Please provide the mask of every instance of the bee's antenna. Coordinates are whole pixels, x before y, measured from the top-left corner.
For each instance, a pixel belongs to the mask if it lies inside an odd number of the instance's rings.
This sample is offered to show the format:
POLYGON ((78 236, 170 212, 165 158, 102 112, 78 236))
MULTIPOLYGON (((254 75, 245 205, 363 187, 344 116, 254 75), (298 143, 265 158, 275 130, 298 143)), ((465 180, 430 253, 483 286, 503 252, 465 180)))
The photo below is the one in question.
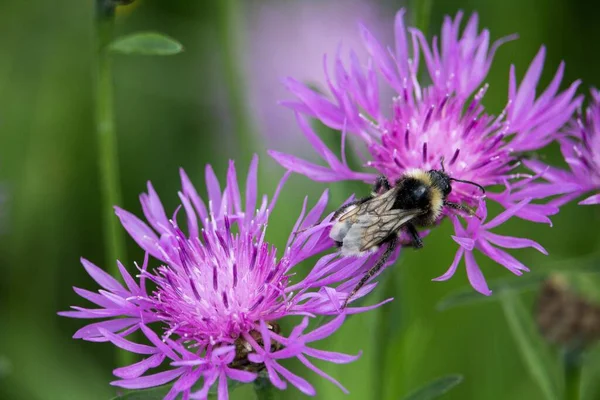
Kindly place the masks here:
POLYGON ((484 187, 474 182, 465 180, 462 180, 454 178, 450 178, 450 181, 454 181, 463 183, 470 184, 479 188, 482 192, 484 195, 486 192, 484 188, 484 187))
POLYGON ((441 168, 442 172, 445 172, 444 160, 445 160, 443 156, 442 156, 440 160, 441 168))

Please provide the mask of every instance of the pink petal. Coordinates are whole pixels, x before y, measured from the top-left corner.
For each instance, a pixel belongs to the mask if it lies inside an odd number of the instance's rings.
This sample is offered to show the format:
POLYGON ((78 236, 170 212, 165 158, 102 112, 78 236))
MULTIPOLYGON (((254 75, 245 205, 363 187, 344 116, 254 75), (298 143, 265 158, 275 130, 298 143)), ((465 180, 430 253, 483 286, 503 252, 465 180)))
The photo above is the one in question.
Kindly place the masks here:
POLYGON ((326 125, 334 129, 343 129, 344 114, 342 110, 324 97, 313 90, 307 87, 302 83, 292 78, 288 78, 284 80, 285 87, 301 100, 304 104, 307 107, 316 115, 318 119, 326 125))
POLYGON ((290 170, 285 173, 280 180, 270 201, 268 207, 269 212, 270 212, 274 209, 278 199, 280 193, 283 187, 291 174, 290 170))
POLYGON ((514 274, 519 276, 522 275, 523 271, 528 272, 530 271, 525 265, 515 258, 509 254, 503 251, 492 246, 484 241, 482 241, 480 251, 491 259, 502 265, 514 274))
POLYGON ((145 345, 132 342, 120 336, 114 334, 105 329, 99 327, 98 329, 101 334, 118 347, 131 352, 138 354, 154 354, 158 352, 158 349, 150 346, 145 345))
POLYGON ((467 251, 472 251, 474 247, 475 243, 475 240, 470 238, 465 237, 461 237, 452 235, 452 239, 467 251))
POLYGON ((115 293, 123 294, 128 293, 124 288, 117 280, 107 273, 89 261, 82 257, 80 260, 85 269, 88 273, 99 285, 105 289, 115 293))
POLYGON ((208 213, 206 207, 204 203, 198 194, 195 188, 189 179, 187 175, 183 169, 180 169, 180 174, 182 185, 182 189, 185 196, 188 197, 196 209, 199 217, 202 222, 208 217, 208 213))
POLYGON ((218 400, 228 400, 229 398, 227 379, 226 374, 222 371, 219 375, 218 390, 218 400))
POLYGON ((580 205, 589 205, 600 204, 600 194, 596 194, 585 199, 578 203, 580 205))
POLYGON ((236 214, 242 212, 241 205, 241 197, 238 182, 234 161, 230 159, 227 174, 227 194, 229 198, 228 205, 229 207, 233 206, 236 214))
POLYGON ((309 333, 304 336, 304 341, 307 343, 314 341, 320 340, 331 335, 333 333, 342 325, 345 319, 345 314, 341 314, 334 319, 309 333))
POLYGON ((303 393, 310 396, 314 396, 316 393, 314 387, 304 379, 288 370, 280 365, 274 362, 274 367, 278 372, 303 393))
POLYGON ((128 272, 121 262, 117 261, 118 268, 129 290, 132 294, 137 294, 140 290, 139 285, 138 287, 137 283, 128 272))
POLYGON ((273 150, 269 150, 268 153, 271 157, 283 167, 291 171, 304 175, 313 180, 319 182, 333 182, 346 179, 345 175, 328 168, 317 165, 288 154, 278 152, 273 150))
POLYGON ((269 362, 266 362, 265 365, 267 368, 268 375, 271 382, 275 387, 281 390, 284 390, 287 386, 286 382, 283 381, 279 376, 273 365, 275 363, 269 360, 269 362))
POLYGON ((186 220, 190 239, 191 238, 199 237, 199 233, 198 220, 194 211, 194 209, 190 201, 184 193, 180 192, 178 194, 186 213, 186 220))
POLYGON ((542 46, 529 67, 524 77, 518 90, 516 98, 514 99, 513 114, 510 119, 512 123, 520 123, 519 117, 526 117, 522 114, 533 104, 533 100, 535 96, 535 89, 539 80, 543 67, 545 56, 545 47, 542 46))
POLYGON ((162 372, 155 374, 129 380, 123 380, 115 381, 111 382, 111 385, 125 388, 130 389, 140 389, 159 386, 167 383, 171 381, 182 374, 185 370, 182 368, 171 370, 162 372))
POLYGON ((362 38, 365 46, 380 70, 382 74, 389 84, 397 90, 401 90, 401 86, 391 63, 388 54, 381 45, 364 25, 360 24, 359 27, 362 38))
POLYGON ((513 237, 504 236, 485 231, 483 235, 489 241, 501 247, 508 248, 522 248, 531 247, 548 256, 548 253, 541 245, 534 241, 530 239, 513 237))
POLYGON ((206 165, 205 172, 205 176, 208 195, 209 201, 212 206, 211 210, 215 212, 221 208, 222 194, 220 185, 218 180, 211 165, 206 165))
POLYGON ((501 213, 493 219, 482 226, 487 230, 492 229, 500 225, 505 222, 509 219, 516 214, 531 201, 531 198, 526 198, 515 205, 509 208, 501 213))
POLYGON ((348 307, 345 312, 348 315, 356 314, 369 311, 377 308, 394 300, 393 298, 389 298, 387 299, 382 301, 376 304, 370 306, 358 307, 348 307))
POLYGON ((332 170, 339 170, 344 168, 343 164, 339 161, 337 157, 328 147, 318 136, 311 127, 308 123, 306 119, 298 113, 296 113, 296 117, 297 123, 300 128, 307 139, 314 149, 325 162, 330 166, 332 170))
POLYGON ((113 370, 113 374, 118 377, 127 380, 137 378, 146 372, 148 369, 157 367, 161 364, 165 357, 163 354, 155 354, 138 362, 125 367, 118 368, 113 370))
POLYGON ((305 366, 322 377, 328 380, 340 388, 345 394, 349 394, 348 390, 343 386, 338 381, 321 370, 312 364, 308 359, 301 355, 299 355, 298 358, 305 366))
POLYGON ((451 265, 447 271, 442 275, 436 278, 432 279, 434 281, 445 281, 449 279, 453 276, 457 269, 459 263, 464 253, 464 248, 460 246, 451 265))
POLYGON ((256 212, 257 190, 257 182, 258 160, 258 156, 254 154, 251 162, 249 168, 246 183, 246 188, 245 197, 246 195, 245 211, 246 215, 252 215, 256 212))
POLYGON ((338 364, 344 364, 349 363, 355 361, 361 357, 362 353, 359 352, 359 354, 355 356, 341 353, 315 349, 310 348, 306 348, 304 351, 305 354, 315 358, 338 364))
POLYGON ((202 388, 197 392, 193 393, 190 397, 192 399, 199 399, 206 400, 210 389, 219 376, 218 372, 214 371, 207 371, 204 375, 204 382, 202 388))
POLYGON ((199 368, 193 370, 189 370, 184 374, 181 377, 174 385, 174 389, 175 387, 178 392, 185 391, 190 389, 197 383, 204 371, 203 369, 199 368))
POLYGON ((144 334, 148 339, 153 344, 161 351, 165 354, 170 358, 176 361, 180 359, 180 357, 167 345, 149 328, 145 324, 140 324, 140 328, 144 334))
POLYGON ((404 16, 407 11, 403 8, 396 13, 395 19, 394 26, 396 49, 396 55, 397 65, 401 78, 408 77, 409 73, 408 68, 408 63, 409 55, 407 47, 406 29, 404 22, 404 16))
POLYGON ((162 254, 158 248, 158 237, 153 230, 136 216, 118 207, 115 207, 115 212, 124 228, 142 249, 146 251, 159 260, 164 261, 162 255, 162 254))
POLYGON ((257 377, 257 374, 255 373, 250 372, 236 369, 227 368, 226 371, 227 376, 232 379, 238 381, 242 382, 247 383, 254 381, 257 377))
POLYGON ((118 318, 120 319, 109 320, 90 324, 78 330, 73 336, 73 338, 78 339, 86 339, 92 337, 96 337, 101 335, 99 328, 102 328, 110 332, 116 332, 131 327, 139 322, 139 318, 118 318))
POLYGON ((474 289, 479 292, 487 296, 491 295, 491 291, 488 287, 484 277, 482 273, 473 256, 472 252, 466 252, 465 257, 466 268, 468 279, 474 289))
POLYGON ((164 208, 158 196, 151 183, 148 180, 147 185, 148 194, 144 193, 140 195, 140 200, 144 214, 147 220, 157 232, 162 232, 168 231, 170 224, 165 212, 164 208))
POLYGON ((74 291, 81 297, 101 307, 106 308, 114 308, 115 304, 110 300, 103 296, 99 294, 88 291, 87 290, 74 287, 74 291))

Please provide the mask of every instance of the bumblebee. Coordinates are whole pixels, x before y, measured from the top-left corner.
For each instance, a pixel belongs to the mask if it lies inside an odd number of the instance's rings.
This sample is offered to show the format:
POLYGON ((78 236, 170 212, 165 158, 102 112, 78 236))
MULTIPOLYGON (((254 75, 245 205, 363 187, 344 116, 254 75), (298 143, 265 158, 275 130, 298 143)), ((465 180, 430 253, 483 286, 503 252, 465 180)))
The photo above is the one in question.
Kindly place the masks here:
POLYGON ((342 256, 353 256, 376 251, 383 245, 387 244, 387 248, 375 265, 365 274, 346 299, 342 308, 346 306, 348 302, 365 283, 379 271, 394 251, 398 243, 398 237, 403 231, 408 233, 415 248, 424 247, 416 227, 433 226, 446 207, 474 215, 474 209, 465 205, 448 201, 447 197, 452 191, 451 181, 467 183, 476 186, 485 194, 485 189, 480 185, 473 182, 451 178, 445 171, 442 162, 442 170, 433 169, 428 171, 417 169, 407 171, 391 186, 385 175, 378 177, 374 185, 371 195, 348 203, 337 210, 333 216, 334 223, 329 236, 336 242, 342 256))

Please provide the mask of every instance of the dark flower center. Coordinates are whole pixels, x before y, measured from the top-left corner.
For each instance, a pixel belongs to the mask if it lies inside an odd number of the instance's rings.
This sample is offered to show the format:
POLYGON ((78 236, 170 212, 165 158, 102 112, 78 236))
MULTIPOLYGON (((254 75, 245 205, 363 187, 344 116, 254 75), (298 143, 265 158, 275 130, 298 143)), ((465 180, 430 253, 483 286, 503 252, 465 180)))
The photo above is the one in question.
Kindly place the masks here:
MULTIPOLYGON (((234 343, 236 354, 234 359, 228 366, 232 368, 254 372, 261 372, 265 367, 264 363, 253 363, 248 358, 249 355, 256 352, 250 343, 241 336, 236 339, 234 343)), ((261 333, 257 330, 253 330, 248 333, 260 346, 264 346, 264 341, 261 333)), ((280 328, 278 324, 273 322, 267 322, 268 329, 273 332, 278 334, 280 332, 280 328)), ((271 340, 271 346, 270 351, 273 352, 278 350, 282 347, 280 343, 274 340, 271 340)))

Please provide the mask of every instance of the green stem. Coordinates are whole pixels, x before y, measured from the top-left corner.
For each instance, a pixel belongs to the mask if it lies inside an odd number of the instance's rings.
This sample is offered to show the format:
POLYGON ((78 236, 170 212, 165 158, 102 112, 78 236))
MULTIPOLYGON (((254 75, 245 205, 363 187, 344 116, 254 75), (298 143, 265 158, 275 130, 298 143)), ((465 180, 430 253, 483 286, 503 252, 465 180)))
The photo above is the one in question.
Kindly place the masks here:
MULTIPOLYGON (((117 258, 126 264, 124 233, 113 210, 114 205, 121 204, 119 169, 113 100, 113 86, 111 58, 109 52, 108 47, 113 37, 115 2, 111 0, 96 0, 96 17, 95 21, 96 39, 96 59, 94 75, 95 95, 95 118, 101 191, 104 226, 103 232, 106 252, 107 271, 116 278, 120 275, 116 263, 117 258)), ((133 360, 130 353, 118 350, 118 362, 123 363, 131 363, 133 360)))
POLYGON ((107 262, 112 265, 111 272, 118 276, 118 271, 115 260, 119 259, 124 262, 125 251, 123 230, 114 214, 113 206, 121 203, 121 198, 117 142, 113 105, 113 84, 110 53, 107 48, 108 44, 112 41, 113 31, 114 6, 110 6, 111 0, 97 0, 98 13, 96 23, 97 52, 95 76, 96 118, 96 133, 99 156, 99 165, 101 184, 101 193, 104 212, 104 236, 107 249, 107 262))
POLYGON ((414 19, 413 20, 416 27, 422 31, 424 35, 427 35, 428 26, 429 24, 433 0, 413 0, 414 19))
POLYGON ((221 54, 224 71, 224 82, 233 119, 233 129, 237 138, 237 156, 240 165, 248 165, 253 154, 260 147, 255 144, 256 139, 254 128, 254 122, 248 109, 247 91, 240 56, 244 47, 243 38, 243 1, 237 0, 219 0, 218 5, 218 27, 219 47, 221 54))
POLYGON ((273 400, 275 396, 274 395, 273 385, 271 383, 269 379, 265 377, 259 376, 254 382, 254 388, 257 400, 273 400))
POLYGON ((580 363, 565 362, 565 400, 581 400, 581 386, 582 368, 580 363))

